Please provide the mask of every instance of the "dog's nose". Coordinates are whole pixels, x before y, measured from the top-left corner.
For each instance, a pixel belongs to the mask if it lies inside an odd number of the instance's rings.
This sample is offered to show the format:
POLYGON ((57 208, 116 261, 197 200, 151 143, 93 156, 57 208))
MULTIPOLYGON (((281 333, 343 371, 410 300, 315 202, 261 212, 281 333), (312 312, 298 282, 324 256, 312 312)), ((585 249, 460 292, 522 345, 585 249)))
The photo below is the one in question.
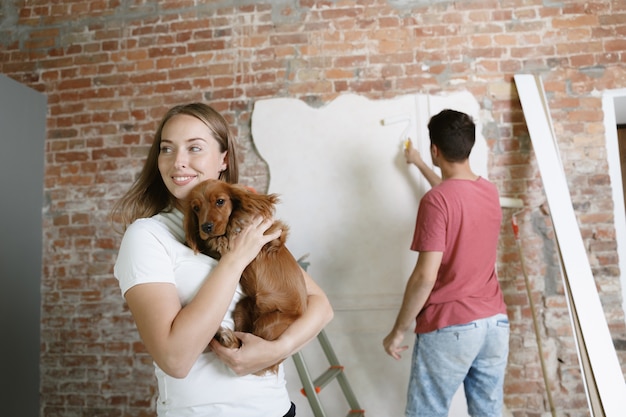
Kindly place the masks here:
POLYGON ((212 222, 206 222, 208 223, 203 223, 201 226, 201 230, 206 233, 209 234, 212 232, 214 226, 212 222))

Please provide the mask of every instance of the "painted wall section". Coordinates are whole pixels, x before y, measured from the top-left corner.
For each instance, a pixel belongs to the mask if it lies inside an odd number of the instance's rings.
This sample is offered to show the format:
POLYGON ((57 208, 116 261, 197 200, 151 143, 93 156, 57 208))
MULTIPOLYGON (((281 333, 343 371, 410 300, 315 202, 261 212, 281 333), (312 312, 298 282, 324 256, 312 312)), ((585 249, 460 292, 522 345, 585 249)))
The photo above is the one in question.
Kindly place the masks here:
POLYGON ((414 166, 408 167, 402 153, 402 136, 407 124, 381 125, 380 120, 400 115, 411 116, 410 135, 423 156, 429 161, 429 142, 425 128, 430 116, 445 108, 454 108, 472 115, 478 123, 478 137, 471 161, 477 173, 486 176, 487 147, 482 137, 477 103, 469 93, 460 93, 448 96, 432 96, 408 95, 388 100, 369 100, 357 95, 343 95, 322 108, 312 108, 300 100, 282 98, 257 101, 252 118, 252 137, 260 155, 268 163, 270 173, 269 192, 281 194, 277 215, 291 225, 289 245, 296 257, 309 253, 310 273, 328 286, 326 291, 338 296, 398 294, 414 265, 414 255, 408 251, 419 199, 428 188, 414 166))
MULTIPOLYGON (((252 117, 252 137, 259 153, 268 164, 270 173, 269 191, 282 195, 276 215, 291 226, 288 245, 296 257, 308 254, 309 272, 330 296, 337 316, 328 329, 328 334, 361 405, 369 415, 403 415, 408 381, 410 350, 399 363, 387 356, 382 348, 382 340, 393 324, 407 280, 416 262, 417 254, 409 250, 419 200, 428 187, 415 167, 406 164, 402 151, 404 138, 407 134, 425 158, 430 161, 427 125, 430 116, 448 107, 471 114, 477 124, 477 141, 470 160, 476 172, 486 177, 487 169, 487 146, 481 134, 481 123, 478 104, 471 94, 463 92, 445 96, 407 95, 387 100, 372 100, 353 94, 342 95, 322 108, 312 108, 299 99, 280 98, 256 101, 252 117), (398 121, 383 125, 381 119, 398 121)), ((304 352, 313 374, 322 372, 328 365, 315 341, 304 352)), ((301 386, 289 360, 287 368, 293 400, 299 405, 299 415, 309 412, 307 402, 298 392, 301 386)), ((327 397, 328 415, 344 415, 339 387, 329 385, 327 397)), ((451 416, 467 416, 463 399, 460 393, 455 399, 451 416)), ((413 336, 407 335, 406 341, 412 346, 413 336)))

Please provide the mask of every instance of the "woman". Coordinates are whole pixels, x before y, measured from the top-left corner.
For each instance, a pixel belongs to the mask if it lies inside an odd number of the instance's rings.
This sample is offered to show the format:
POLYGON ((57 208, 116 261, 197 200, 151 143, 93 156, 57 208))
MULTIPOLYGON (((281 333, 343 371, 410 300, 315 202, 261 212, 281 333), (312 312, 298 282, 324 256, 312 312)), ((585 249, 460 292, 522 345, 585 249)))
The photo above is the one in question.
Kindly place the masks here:
POLYGON ((231 242, 232 250, 218 261, 202 254, 196 254, 184 244, 183 215, 188 194, 195 185, 205 180, 218 178, 231 183, 238 182, 236 147, 224 117, 203 103, 192 103, 171 108, 160 123, 146 161, 138 179, 113 210, 113 217, 121 220, 125 230, 114 271, 143 341, 154 361, 159 390, 156 413, 160 416, 247 416, 295 416, 295 406, 289 401, 282 366, 278 375, 256 376, 252 374, 290 356, 315 337, 332 318, 333 312, 325 294, 303 270, 308 294, 308 307, 306 313, 274 341, 266 341, 251 334, 237 333, 244 343, 240 349, 226 349, 211 339, 220 325, 233 327, 231 316, 233 308, 242 295, 238 282, 243 270, 258 253, 264 244, 279 236, 280 232, 264 235, 272 221, 260 219, 245 229, 231 242))

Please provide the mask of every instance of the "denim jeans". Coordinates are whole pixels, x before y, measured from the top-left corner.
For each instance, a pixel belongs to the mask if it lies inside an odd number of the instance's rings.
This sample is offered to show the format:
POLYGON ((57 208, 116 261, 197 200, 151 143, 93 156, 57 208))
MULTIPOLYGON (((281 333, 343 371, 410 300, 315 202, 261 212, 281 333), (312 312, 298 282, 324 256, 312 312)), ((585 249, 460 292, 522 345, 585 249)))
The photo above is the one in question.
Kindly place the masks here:
POLYGON ((509 346, 509 322, 506 315, 500 314, 488 318, 480 319, 466 324, 449 326, 429 333, 418 334, 415 341, 407 399, 406 417, 447 417, 452 399, 458 388, 463 382, 469 415, 476 417, 501 417, 503 404, 503 384, 509 346))

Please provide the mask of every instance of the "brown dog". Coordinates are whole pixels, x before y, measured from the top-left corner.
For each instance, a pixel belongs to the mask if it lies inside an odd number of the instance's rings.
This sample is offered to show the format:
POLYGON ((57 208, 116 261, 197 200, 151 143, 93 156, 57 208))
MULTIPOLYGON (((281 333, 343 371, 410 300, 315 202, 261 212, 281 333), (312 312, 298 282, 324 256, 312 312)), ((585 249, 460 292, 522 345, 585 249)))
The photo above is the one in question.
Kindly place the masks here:
MULTIPOLYGON (((252 333, 266 340, 276 340, 290 324, 303 314, 306 307, 307 294, 302 271, 297 261, 285 246, 288 228, 282 221, 275 221, 266 234, 279 228, 283 230, 280 237, 266 244, 257 256, 243 272, 240 282, 246 296, 239 301, 233 314, 235 330, 252 333)), ((268 218, 273 216, 278 197, 274 194, 266 195, 254 193, 240 185, 231 184, 218 180, 207 180, 197 185, 190 193, 189 207, 184 220, 184 228, 188 245, 196 252, 201 252, 218 259, 228 252, 230 239, 247 225, 257 216, 268 218)), ((225 347, 239 347, 241 342, 229 329, 221 328, 215 336, 225 347)), ((257 374, 263 374, 266 370, 277 374, 279 362, 257 374)))

